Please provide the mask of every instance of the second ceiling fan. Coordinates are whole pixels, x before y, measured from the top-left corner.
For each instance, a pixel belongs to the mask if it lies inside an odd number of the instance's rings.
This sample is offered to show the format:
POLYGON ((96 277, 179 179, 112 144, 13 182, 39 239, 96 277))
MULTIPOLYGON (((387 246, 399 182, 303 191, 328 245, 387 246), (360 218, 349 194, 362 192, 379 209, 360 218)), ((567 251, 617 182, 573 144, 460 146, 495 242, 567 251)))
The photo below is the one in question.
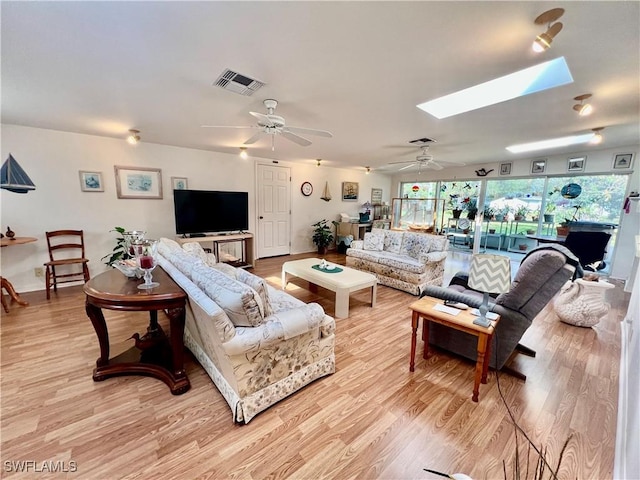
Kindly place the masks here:
POLYGON ((275 99, 266 99, 263 102, 267 110, 266 114, 250 111, 249 113, 258 120, 257 125, 247 126, 232 126, 202 125, 202 127, 209 128, 245 128, 260 129, 257 133, 244 142, 245 145, 255 143, 264 134, 271 135, 271 140, 272 150, 275 150, 275 136, 280 135, 284 138, 302 146, 309 146, 312 142, 299 134, 315 135, 330 138, 334 136, 328 131, 299 127, 295 127, 286 125, 285 119, 281 116, 273 114, 278 103, 275 99))
POLYGON ((402 164, 408 164, 398 169, 400 171, 417 166, 420 171, 423 168, 437 170, 441 170, 447 166, 465 166, 466 164, 461 162, 441 161, 435 161, 433 155, 428 153, 429 145, 420 146, 422 152, 415 157, 416 160, 396 162, 390 162, 389 165, 402 164))

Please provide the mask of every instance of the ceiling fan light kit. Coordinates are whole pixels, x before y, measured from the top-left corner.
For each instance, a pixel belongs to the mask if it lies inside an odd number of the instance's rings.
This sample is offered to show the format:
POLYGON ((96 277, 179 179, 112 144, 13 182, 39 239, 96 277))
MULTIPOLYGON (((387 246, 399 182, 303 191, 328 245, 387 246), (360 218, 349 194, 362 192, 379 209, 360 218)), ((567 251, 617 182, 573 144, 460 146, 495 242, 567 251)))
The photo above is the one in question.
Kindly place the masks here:
POLYGON ((247 159, 248 158, 247 147, 239 147, 240 151, 240 152, 239 156, 243 159, 247 159))
POLYGON ((532 48, 535 52, 540 53, 550 48, 552 42, 555 36, 562 30, 563 26, 562 22, 553 23, 561 17, 564 13, 564 9, 560 8, 554 8, 543 13, 535 19, 534 23, 538 25, 547 25, 547 30, 543 33, 537 35, 532 45, 532 48))

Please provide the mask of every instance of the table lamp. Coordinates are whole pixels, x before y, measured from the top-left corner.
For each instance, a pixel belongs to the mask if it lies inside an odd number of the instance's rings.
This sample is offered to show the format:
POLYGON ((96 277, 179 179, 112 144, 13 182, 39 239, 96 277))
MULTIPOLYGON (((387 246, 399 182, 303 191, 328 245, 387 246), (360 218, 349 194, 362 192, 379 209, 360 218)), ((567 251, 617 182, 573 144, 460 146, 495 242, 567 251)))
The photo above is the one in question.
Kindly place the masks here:
POLYGON ((509 289, 511 284, 510 261, 510 257, 490 254, 473 254, 471 262, 471 267, 468 282, 468 286, 473 289, 484 293, 482 303, 479 309, 480 316, 473 323, 480 326, 488 327, 492 324, 487 318, 489 293, 506 293, 509 289))

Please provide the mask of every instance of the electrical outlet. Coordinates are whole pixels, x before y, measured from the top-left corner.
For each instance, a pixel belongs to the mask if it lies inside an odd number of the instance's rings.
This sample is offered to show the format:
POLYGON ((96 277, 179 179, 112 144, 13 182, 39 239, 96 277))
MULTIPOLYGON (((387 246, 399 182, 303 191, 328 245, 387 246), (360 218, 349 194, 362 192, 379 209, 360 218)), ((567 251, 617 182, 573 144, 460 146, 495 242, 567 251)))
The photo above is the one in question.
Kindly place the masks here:
POLYGON ((34 273, 36 277, 44 277, 44 268, 42 267, 37 267, 35 268, 34 269, 34 273))

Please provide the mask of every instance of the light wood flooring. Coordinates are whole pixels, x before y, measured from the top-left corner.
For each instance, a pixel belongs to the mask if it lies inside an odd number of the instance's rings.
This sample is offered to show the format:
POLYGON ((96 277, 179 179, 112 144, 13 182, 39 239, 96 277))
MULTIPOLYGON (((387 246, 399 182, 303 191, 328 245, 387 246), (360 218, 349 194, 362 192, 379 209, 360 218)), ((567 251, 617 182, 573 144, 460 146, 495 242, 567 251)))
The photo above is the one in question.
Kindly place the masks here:
MULTIPOLYGON (((492 373, 488 384, 480 387, 480 403, 471 402, 474 365, 438 351, 426 361, 418 355, 415 372, 409 373, 410 317, 409 304, 417 298, 381 285, 376 308, 370 307, 366 290, 351 296, 350 318, 337 320, 336 373, 317 381, 258 415, 248 425, 234 425, 229 407, 201 367, 187 354, 186 367, 193 388, 186 394, 174 397, 158 379, 130 376, 94 382, 90 376, 99 352, 96 336, 84 310, 84 298, 80 286, 62 289, 47 302, 43 291, 25 294, 30 307, 13 306, 1 319, 1 478, 163 479, 167 478, 256 479, 438 479, 423 468, 452 473, 464 472, 476 479, 503 479, 503 459, 510 479, 516 446, 514 429, 492 373), (40 469, 45 461, 75 462, 77 472, 65 474, 15 474, 6 466, 21 460, 33 460, 40 469)), ((516 366, 528 376, 526 383, 501 373, 498 383, 516 420, 536 444, 545 448, 554 463, 567 436, 573 433, 560 470, 560 479, 603 479, 612 478, 617 407, 620 323, 629 299, 619 285, 606 293, 613 309, 595 328, 584 329, 560 323, 548 305, 525 335, 522 343, 538 351, 537 358, 519 357, 516 366)), ((131 333, 145 331, 147 315, 107 311, 113 354, 132 345, 131 333)), ((322 289, 315 294, 308 291, 306 282, 290 283, 287 291, 304 301, 317 301, 332 315, 334 295, 322 289)), ((260 260, 253 271, 279 287, 281 262, 305 255, 260 260)), ((344 255, 328 254, 327 260, 344 263, 344 255)), ((448 275, 463 261, 451 259, 448 275)), ((517 446, 527 452, 521 436, 517 446)))

